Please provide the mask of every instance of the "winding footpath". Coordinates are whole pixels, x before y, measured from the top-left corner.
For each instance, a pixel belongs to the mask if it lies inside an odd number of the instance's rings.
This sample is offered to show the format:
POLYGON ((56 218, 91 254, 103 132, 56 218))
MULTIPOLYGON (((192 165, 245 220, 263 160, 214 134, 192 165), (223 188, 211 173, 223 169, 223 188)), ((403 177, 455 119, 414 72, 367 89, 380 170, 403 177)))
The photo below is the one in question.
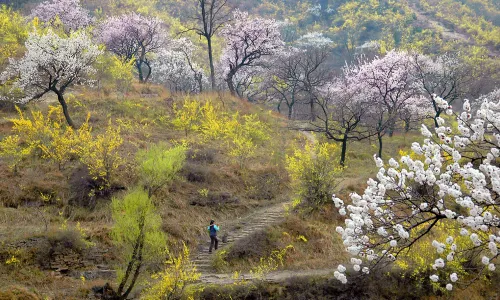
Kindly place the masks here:
MULTIPOLYGON (((246 217, 237 219, 224 225, 227 228, 221 227, 222 234, 219 234, 219 251, 238 241, 246 238, 253 233, 264 230, 267 227, 280 222, 284 219, 286 207, 290 203, 280 203, 258 210, 246 217), (221 236, 227 235, 227 242, 223 244, 221 236)), ((232 274, 220 274, 216 272, 212 265, 212 261, 216 253, 209 253, 209 240, 207 238, 202 247, 196 254, 192 256, 192 260, 201 276, 200 281, 204 283, 231 283, 232 274)), ((249 274, 241 275, 246 279, 250 279, 249 274)))
MULTIPOLYGON (((263 230, 278 223, 284 219, 286 211, 286 206, 291 204, 286 202, 273 205, 259 210, 244 218, 238 219, 226 225, 227 229, 221 228, 222 232, 228 234, 227 243, 222 243, 220 236, 219 238, 219 251, 238 241, 248 238, 250 234, 263 230)), ((209 243, 208 239, 197 253, 192 256, 192 260, 201 276, 198 282, 206 284, 231 284, 238 281, 257 279, 254 274, 248 273, 240 274, 238 278, 234 278, 232 273, 217 273, 212 265, 212 261, 216 253, 208 253, 209 243)), ((294 277, 321 276, 327 276, 332 274, 334 270, 328 269, 318 269, 314 270, 300 270, 296 271, 284 270, 271 272, 264 275, 264 278, 257 278, 268 282, 281 282, 294 277)))
MULTIPOLYGON (((291 202, 284 202, 263 208, 245 217, 236 219, 226 223, 221 229, 222 233, 219 236, 219 251, 238 241, 246 239, 253 233, 261 231, 284 220, 286 212, 286 207, 291 206, 291 202), (226 243, 222 243, 222 237, 227 234, 227 239, 226 243)), ((214 268, 212 263, 215 253, 209 253, 209 240, 207 235, 206 240, 196 254, 192 255, 192 260, 197 269, 201 274, 199 282, 206 284, 231 284, 238 281, 252 280, 257 279, 255 275, 250 273, 239 274, 239 278, 234 278, 234 274, 228 273, 218 273, 214 268)), ((258 279, 268 282, 282 282, 290 278, 296 277, 319 276, 331 276, 334 270, 328 269, 317 269, 313 270, 283 270, 271 272, 258 279)), ((317 142, 315 136, 309 132, 305 131, 299 131, 309 142, 313 144, 317 142)))

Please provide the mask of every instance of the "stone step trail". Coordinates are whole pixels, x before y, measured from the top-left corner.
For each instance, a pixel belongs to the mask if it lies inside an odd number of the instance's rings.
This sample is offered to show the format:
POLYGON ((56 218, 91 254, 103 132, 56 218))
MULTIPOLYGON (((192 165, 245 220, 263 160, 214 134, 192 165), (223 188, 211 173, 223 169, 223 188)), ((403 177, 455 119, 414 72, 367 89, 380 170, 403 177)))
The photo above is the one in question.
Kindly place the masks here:
POLYGON ((277 283, 285 281, 291 278, 317 276, 326 277, 333 277, 334 269, 316 269, 314 270, 303 270, 291 271, 287 270, 271 272, 263 277, 258 277, 254 274, 247 273, 241 274, 236 278, 231 274, 202 274, 200 280, 202 282, 206 284, 232 284, 238 282, 257 279, 272 283, 277 283))
MULTIPOLYGON (((256 232, 261 231, 270 226, 284 219, 285 213, 285 208, 288 203, 280 203, 259 210, 244 218, 238 219, 224 225, 228 228, 221 228, 222 234, 219 234, 219 247, 218 251, 225 248, 229 245, 244 239, 256 232), (223 234, 227 234, 227 242, 222 244, 222 238, 223 234)), ((212 263, 215 253, 209 253, 209 240, 207 236, 206 242, 191 258, 198 271, 202 274, 200 281, 203 282, 212 282, 214 277, 223 280, 221 281, 232 279, 231 275, 227 274, 217 274, 212 263)))

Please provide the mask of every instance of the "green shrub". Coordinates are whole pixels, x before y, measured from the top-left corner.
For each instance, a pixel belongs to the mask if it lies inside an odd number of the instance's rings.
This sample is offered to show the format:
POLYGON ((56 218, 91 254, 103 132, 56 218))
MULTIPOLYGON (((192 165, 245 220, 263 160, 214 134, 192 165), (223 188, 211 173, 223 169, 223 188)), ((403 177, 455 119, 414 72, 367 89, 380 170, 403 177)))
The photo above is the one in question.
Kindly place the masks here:
POLYGON ((134 189, 122 199, 113 199, 112 204, 112 213, 114 224, 111 234, 113 241, 119 248, 121 255, 119 259, 120 263, 117 270, 119 286, 117 292, 124 300, 130 294, 139 276, 147 265, 158 263, 166 256, 166 239, 165 235, 161 230, 162 220, 146 191, 142 189, 134 189))
POLYGON ((137 158, 139 165, 139 172, 142 184, 147 188, 149 197, 151 197, 159 188, 172 182, 176 178, 177 174, 182 168, 186 159, 186 148, 184 145, 180 145, 170 148, 165 144, 160 143, 152 146, 146 150, 138 151, 137 158))

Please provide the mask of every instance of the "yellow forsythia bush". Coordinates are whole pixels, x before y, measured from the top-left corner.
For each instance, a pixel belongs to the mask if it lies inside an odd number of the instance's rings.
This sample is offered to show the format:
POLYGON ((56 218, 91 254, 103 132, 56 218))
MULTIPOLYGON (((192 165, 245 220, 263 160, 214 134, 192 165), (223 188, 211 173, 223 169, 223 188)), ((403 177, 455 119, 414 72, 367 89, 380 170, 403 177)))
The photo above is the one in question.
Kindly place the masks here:
POLYGON ((256 114, 240 116, 240 113, 229 114, 223 110, 220 106, 214 105, 211 101, 207 101, 202 105, 196 100, 186 98, 181 106, 174 105, 174 111, 175 117, 172 123, 176 128, 184 131, 186 136, 192 131, 198 132, 201 136, 201 141, 222 141, 225 146, 228 150, 228 154, 237 160, 241 165, 245 159, 253 156, 258 145, 269 139, 269 128, 265 123, 260 121, 256 114))
POLYGON ((88 122, 90 115, 77 131, 66 124, 62 110, 59 106, 50 106, 46 116, 40 111, 31 110, 29 118, 18 108, 19 117, 11 120, 14 134, 6 137, 0 141, 0 156, 6 160, 10 168, 15 171, 23 160, 30 157, 38 157, 56 162, 61 170, 69 160, 78 159, 87 167, 91 176, 105 185, 109 185, 112 173, 118 168, 122 161, 118 153, 118 149, 123 142, 120 133, 120 128, 109 123, 105 133, 94 136, 88 122))
POLYGON ((197 272, 196 267, 190 259, 190 252, 188 247, 184 243, 183 250, 178 256, 171 256, 171 258, 165 262, 165 270, 153 275, 152 277, 155 281, 155 283, 145 290, 143 297, 144 300, 169 299, 177 299, 192 298, 192 293, 186 290, 187 285, 196 281, 200 278, 201 273, 197 272))
POLYGON ((105 133, 92 137, 90 129, 79 131, 81 139, 81 141, 86 141, 79 144, 77 148, 77 152, 81 162, 87 166, 89 173, 93 178, 95 180, 101 180, 105 186, 109 186, 111 183, 111 176, 123 162, 122 158, 119 156, 118 149, 123 144, 123 139, 120 134, 120 126, 113 126, 110 120, 106 129, 105 133))
POLYGON ((298 149, 294 151, 293 155, 287 155, 286 159, 287 163, 286 167, 290 175, 295 193, 300 200, 315 207, 331 201, 333 190, 336 185, 338 174, 342 171, 341 167, 337 167, 338 150, 336 144, 324 143, 317 143, 313 145, 309 142, 304 149, 298 149))

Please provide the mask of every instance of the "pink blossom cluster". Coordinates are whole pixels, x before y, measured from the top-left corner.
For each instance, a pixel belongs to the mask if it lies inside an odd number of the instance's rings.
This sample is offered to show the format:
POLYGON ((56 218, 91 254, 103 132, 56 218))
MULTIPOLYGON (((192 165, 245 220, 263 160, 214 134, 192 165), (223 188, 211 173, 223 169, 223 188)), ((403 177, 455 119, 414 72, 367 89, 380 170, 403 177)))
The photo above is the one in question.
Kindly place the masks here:
POLYGON ((64 27, 69 31, 77 30, 88 26, 92 24, 93 20, 88 11, 82 7, 79 0, 49 0, 41 3, 36 6, 31 13, 32 18, 36 17, 41 21, 47 24, 53 24, 57 18, 61 21, 64 27))
POLYGON ((154 52, 163 46, 163 39, 162 26, 163 22, 159 19, 154 17, 148 17, 135 13, 131 13, 118 16, 114 16, 107 19, 97 28, 97 37, 100 42, 106 45, 108 50, 118 55, 129 59, 135 56, 145 55, 150 52, 154 52))
POLYGON ((283 48, 284 44, 279 30, 281 25, 275 20, 266 19, 257 17, 250 17, 248 13, 237 10, 234 14, 232 23, 227 25, 221 30, 221 34, 224 38, 226 43, 221 58, 221 64, 224 71, 224 76, 230 87, 233 93, 234 86, 231 85, 234 76, 240 69, 257 65, 264 57, 277 54, 283 48))

